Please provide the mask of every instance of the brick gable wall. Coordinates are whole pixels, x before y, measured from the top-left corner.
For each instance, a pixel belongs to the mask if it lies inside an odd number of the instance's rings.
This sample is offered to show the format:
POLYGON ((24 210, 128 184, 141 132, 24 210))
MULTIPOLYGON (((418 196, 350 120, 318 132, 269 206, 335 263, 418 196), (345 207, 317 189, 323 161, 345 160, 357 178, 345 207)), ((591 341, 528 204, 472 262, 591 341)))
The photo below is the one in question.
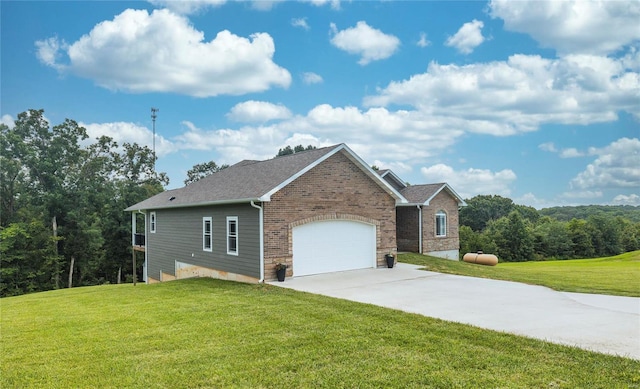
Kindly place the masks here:
POLYGON ((344 219, 362 221, 376 225, 377 249, 378 266, 384 265, 384 255, 391 251, 395 252, 396 246, 395 199, 389 195, 341 152, 339 151, 270 197, 272 201, 263 203, 264 213, 264 240, 265 280, 275 279, 274 265, 278 262, 288 263, 287 275, 292 275, 292 228, 303 223, 319 220, 344 219))
POLYGON ((432 199, 428 207, 423 207, 423 253, 438 251, 459 250, 459 227, 458 204, 455 198, 449 194, 446 190, 443 190, 432 199), (447 215, 447 232, 446 237, 435 237, 435 214, 442 209, 447 215))

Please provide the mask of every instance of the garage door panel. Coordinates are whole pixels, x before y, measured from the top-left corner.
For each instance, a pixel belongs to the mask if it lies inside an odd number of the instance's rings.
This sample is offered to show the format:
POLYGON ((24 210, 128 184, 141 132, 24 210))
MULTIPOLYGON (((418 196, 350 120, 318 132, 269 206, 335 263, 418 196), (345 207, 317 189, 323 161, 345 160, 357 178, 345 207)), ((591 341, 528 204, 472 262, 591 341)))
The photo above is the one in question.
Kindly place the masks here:
POLYGON ((375 267, 376 240, 375 231, 375 226, 359 222, 342 220, 337 221, 333 220, 310 223, 293 228, 293 275, 298 276, 364 268, 375 267))

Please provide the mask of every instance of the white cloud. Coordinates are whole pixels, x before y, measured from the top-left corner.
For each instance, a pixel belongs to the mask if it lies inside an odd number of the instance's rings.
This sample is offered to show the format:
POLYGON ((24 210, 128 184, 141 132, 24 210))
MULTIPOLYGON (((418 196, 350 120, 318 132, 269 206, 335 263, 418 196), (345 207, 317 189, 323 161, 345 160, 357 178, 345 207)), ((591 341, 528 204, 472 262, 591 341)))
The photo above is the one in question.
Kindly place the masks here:
POLYGON ((310 30, 310 26, 308 24, 306 20, 308 18, 304 17, 302 18, 293 18, 291 21, 291 25, 295 27, 299 27, 305 30, 310 30))
POLYGON ((11 129, 14 127, 15 127, 15 122, 14 118, 10 115, 8 114, 4 114, 6 115, 2 115, 0 122, 1 123, 5 125, 11 129))
MULTIPOLYGON (((205 150, 220 156, 215 159, 219 163, 234 163, 241 159, 264 159, 273 157, 276 151, 284 145, 311 144, 318 147, 345 142, 365 160, 382 168, 391 168, 399 175, 415 184, 427 182, 449 182, 465 199, 479 194, 497 194, 509 197, 517 178, 515 172, 509 169, 494 171, 486 169, 473 168, 457 170, 446 165, 440 164, 431 166, 426 163, 446 151, 467 131, 469 121, 451 117, 431 115, 418 111, 392 111, 377 107, 364 110, 356 107, 335 107, 325 104, 316 106, 305 114, 291 116, 275 122, 266 122, 270 116, 259 110, 253 112, 249 108, 266 107, 278 112, 279 105, 267 102, 256 102, 261 104, 245 104, 234 107, 235 113, 246 112, 258 121, 234 128, 203 129, 187 121, 183 122, 182 134, 165 140, 160 135, 156 142, 159 154, 193 150, 205 150), (413 176, 412 166, 426 166, 420 170, 421 178, 413 176)), ((98 127, 102 132, 114 137, 120 143, 125 141, 141 143, 150 146, 151 142, 150 130, 130 123, 109 123, 98 127)), ((574 202, 606 192, 603 187, 583 188, 575 187, 561 197, 556 198, 554 202, 574 202)), ((611 145, 601 149, 590 149, 587 153, 602 158, 610 154, 615 154, 614 159, 631 152, 633 148, 611 145)), ((527 204, 538 207, 554 204, 529 196, 527 204)), ((92 137, 101 135, 91 130, 92 137)), ((604 169, 605 165, 599 164, 599 169, 604 169)))
POLYGON ((280 130, 274 125, 260 125, 255 127, 247 126, 237 130, 231 129, 203 130, 188 121, 181 123, 186 127, 186 131, 172 139, 180 150, 201 150, 214 151, 222 157, 220 163, 235 163, 243 159, 250 159, 261 160, 273 157, 282 144, 282 140, 287 138, 288 134, 280 130))
POLYGON ((361 57, 358 63, 363 66, 373 61, 380 60, 388 58, 395 53, 400 44, 400 40, 393 35, 388 35, 377 29, 371 27, 364 21, 359 21, 356 26, 339 31, 333 22, 330 26, 332 35, 331 42, 334 46, 351 54, 360 55, 361 57))
POLYGON ((548 142, 538 145, 538 148, 541 150, 551 152, 556 152, 558 151, 555 146, 553 142, 548 142))
POLYGON ((268 11, 274 8, 277 4, 281 3, 286 0, 255 0, 251 1, 251 8, 255 10, 262 11, 268 11))
MULTIPOLYGON (((151 4, 168 9, 176 13, 186 15, 194 14, 202 12, 209 8, 217 8, 227 3, 227 0, 148 0, 151 4)), ((284 0, 252 0, 248 1, 242 0, 236 0, 249 4, 252 9, 260 11, 268 11, 284 0)))
POLYGON ((147 0, 153 5, 170 9, 174 12, 187 15, 196 13, 204 10, 210 7, 218 7, 224 5, 228 0, 183 0, 179 1, 173 0, 147 0))
POLYGON ((549 142, 538 145, 538 149, 549 152, 556 153, 562 158, 572 158, 581 157, 586 155, 586 153, 580 151, 575 148, 566 148, 561 150, 557 149, 553 142, 549 142))
POLYGON ((422 32, 420 34, 420 38, 416 44, 418 46, 423 48, 428 46, 432 43, 427 39, 427 37, 426 33, 422 32))
POLYGON ((640 29, 637 24, 640 19, 640 1, 612 1, 604 0, 586 1, 576 0, 554 1, 525 1, 491 0, 489 6, 489 12, 492 17, 502 19, 506 30, 529 34, 544 47, 556 49, 560 54, 574 53, 603 54, 611 53, 627 45, 632 44, 640 39, 640 29))
POLYGON ((274 146, 276 150, 291 139, 300 139, 295 144, 315 144, 305 140, 313 138, 323 145, 346 143, 365 160, 373 161, 387 155, 384 166, 401 167, 419 163, 449 148, 464 131, 465 123, 448 118, 426 117, 418 113, 402 111, 390 112, 383 108, 374 108, 364 111, 354 107, 334 107, 324 104, 313 108, 305 115, 298 115, 269 125, 245 126, 237 130, 226 129, 211 131, 188 131, 173 141, 181 148, 220 149, 234 144, 238 147, 246 147, 244 154, 250 153, 267 158, 273 157, 274 146))
POLYGON ((615 196, 613 200, 613 204, 620 205, 625 205, 640 206, 640 196, 636 194, 624 195, 620 194, 620 195, 615 196))
POLYGON ((575 148, 566 148, 568 149, 563 149, 559 154, 561 158, 572 158, 581 157, 585 155, 584 153, 579 151, 575 148))
POLYGON ((601 149, 594 149, 590 150, 590 154, 594 154, 598 156, 595 161, 588 165, 585 170, 572 179, 570 183, 572 188, 585 190, 611 188, 629 188, 640 187, 640 140, 636 138, 632 139, 626 138, 622 138, 601 149))
POLYGON ((592 199, 599 198, 603 197, 603 192, 601 191, 590 191, 586 190, 588 191, 579 191, 565 192, 560 195, 561 198, 568 199, 592 199))
POLYGON ((503 196, 509 196, 511 191, 509 187, 517 178, 516 174, 510 169, 506 169, 496 172, 485 169, 480 169, 470 168, 466 170, 455 171, 452 167, 444 164, 436 164, 436 165, 421 168, 422 175, 427 182, 446 182, 450 185, 464 198, 470 198, 480 194, 495 194, 503 196))
POLYGON ((310 145, 318 147, 322 147, 332 145, 331 143, 324 143, 318 138, 310 134, 298 134, 296 133, 284 140, 281 147, 285 147, 288 145, 292 146, 301 145, 306 146, 310 145))
POLYGON ((441 65, 432 61, 425 73, 413 75, 407 80, 392 82, 384 88, 378 89, 376 95, 364 97, 364 106, 410 105, 428 114, 456 117, 470 122, 469 131, 497 135, 507 135, 536 130, 541 124, 576 124, 585 125, 618 120, 617 111, 627 111, 640 119, 640 107, 637 103, 637 95, 640 88, 640 74, 623 66, 622 60, 591 56, 569 56, 559 59, 544 59, 539 56, 513 55, 508 60, 464 65, 441 65))
POLYGON ((155 92, 168 92, 200 97, 223 95, 237 95, 268 90, 274 86, 288 88, 292 79, 288 71, 273 62, 275 46, 270 34, 262 33, 253 34, 249 39, 235 35, 226 30, 219 32, 213 41, 205 42, 203 33, 194 29, 187 19, 164 9, 148 14, 146 10, 135 10, 127 9, 110 21, 104 21, 98 24, 88 33, 66 48, 54 38, 37 42, 39 59, 44 63, 57 69, 93 80, 96 84, 111 90, 121 90, 134 93, 155 92), (67 54, 70 63, 66 64, 57 61, 58 50, 63 51, 67 54))
POLYGON ((62 68, 57 62, 60 56, 60 51, 68 49, 68 45, 65 41, 61 41, 56 37, 50 37, 50 38, 34 42, 37 49, 37 56, 40 61, 44 64, 51 67, 58 69, 62 68))
MULTIPOLYGON (((374 165, 381 169, 381 170, 388 169, 392 170, 395 174, 402 178, 403 174, 407 174, 413 171, 412 166, 408 163, 396 161, 385 161, 377 159, 373 161, 372 165, 374 165)), ((418 182, 413 184, 419 184, 418 182)))
POLYGON ((452 118, 429 117, 416 112, 401 111, 391 112, 384 108, 373 108, 363 111, 355 107, 333 107, 327 104, 323 104, 315 107, 307 113, 306 117, 301 117, 299 121, 293 121, 287 124, 292 131, 303 131, 307 133, 319 134, 328 139, 343 139, 339 142, 347 142, 353 150, 363 155, 378 158, 382 155, 394 155, 397 161, 404 162, 422 160, 450 147, 464 132, 465 123, 452 118))
MULTIPOLYGON (((220 163, 233 163, 243 158, 262 159, 274 157, 274 151, 286 144, 312 144, 319 147, 345 142, 366 161, 379 161, 381 166, 390 167, 398 173, 409 172, 412 165, 423 163, 428 159, 450 148, 464 133, 468 123, 454 118, 427 116, 417 112, 401 111, 391 112, 384 108, 372 108, 364 111, 355 107, 335 107, 325 104, 316 106, 304 115, 291 115, 287 109, 276 104, 265 102, 247 102, 236 105, 228 114, 249 123, 238 128, 202 129, 187 120, 183 121, 180 134, 169 139, 163 138, 161 129, 155 138, 158 155, 191 150, 207 150, 228 158, 220 163), (275 122, 266 122, 275 116, 283 119, 275 122)), ((105 134, 112 137, 119 143, 134 142, 151 147, 152 135, 150 129, 130 123, 104 123, 83 125, 89 130, 91 139, 105 134)))
POLYGON ((290 118, 292 115, 288 108, 281 104, 277 104, 261 101, 255 101, 251 100, 236 104, 226 116, 231 120, 238 122, 256 123, 261 123, 273 120, 290 118))
POLYGON ((341 5, 341 1, 339 0, 308 0, 310 3, 316 6, 323 6, 329 4, 332 9, 335 10, 339 10, 341 5))
POLYGON ((306 72, 302 74, 302 82, 308 85, 312 84, 321 83, 323 82, 323 78, 319 75, 315 73, 311 72, 306 72))
POLYGON ((485 39, 483 36, 481 31, 484 25, 483 21, 474 20, 463 25, 456 34, 448 38, 445 43, 446 46, 454 47, 460 52, 464 54, 470 54, 478 46, 483 43, 485 39))
MULTIPOLYGON (((153 150, 153 131, 149 129, 130 122, 112 122, 110 123, 93 123, 87 124, 83 123, 79 123, 80 126, 85 127, 89 136, 87 143, 91 142, 103 135, 111 137, 120 146, 124 143, 136 143, 142 146, 146 146, 153 150)), ((159 156, 164 156, 173 152, 177 151, 176 145, 172 142, 156 132, 156 137, 155 141, 156 153, 159 156)))
POLYGON ((514 203, 516 204, 530 206, 539 209, 545 208, 557 205, 557 203, 552 203, 544 199, 539 198, 532 193, 528 192, 520 197, 513 199, 514 203))

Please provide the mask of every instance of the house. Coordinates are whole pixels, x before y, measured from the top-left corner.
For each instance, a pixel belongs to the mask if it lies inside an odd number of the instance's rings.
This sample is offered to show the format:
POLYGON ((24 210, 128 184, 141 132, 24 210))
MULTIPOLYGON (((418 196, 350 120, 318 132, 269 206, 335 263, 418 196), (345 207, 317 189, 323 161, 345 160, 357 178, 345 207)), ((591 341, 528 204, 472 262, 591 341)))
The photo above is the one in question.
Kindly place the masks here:
MULTIPOLYGON (((144 280, 151 283, 179 278, 203 276, 248 282, 259 282, 275 279, 275 263, 286 263, 288 277, 383 266, 385 254, 397 251, 398 218, 396 209, 417 210, 421 205, 423 221, 433 203, 439 204, 454 192, 445 188, 434 193, 419 204, 409 201, 401 192, 410 188, 400 181, 401 185, 373 170, 344 143, 263 161, 243 161, 182 188, 163 192, 126 209, 132 213, 134 248, 145 253, 144 280), (144 224, 144 235, 135 234, 140 224, 144 224)), ((448 238, 457 237, 457 212, 443 206, 449 221, 448 238)), ((416 226, 426 236, 426 221, 416 226)), ((409 234, 405 238, 409 243, 413 235, 409 234)))
POLYGON ((398 251, 416 252, 438 257, 455 260, 459 260, 459 224, 458 211, 460 206, 467 206, 463 199, 446 183, 442 183, 408 186, 390 170, 383 170, 378 173, 397 190, 408 201, 398 204, 396 215, 397 232, 396 237, 398 251))

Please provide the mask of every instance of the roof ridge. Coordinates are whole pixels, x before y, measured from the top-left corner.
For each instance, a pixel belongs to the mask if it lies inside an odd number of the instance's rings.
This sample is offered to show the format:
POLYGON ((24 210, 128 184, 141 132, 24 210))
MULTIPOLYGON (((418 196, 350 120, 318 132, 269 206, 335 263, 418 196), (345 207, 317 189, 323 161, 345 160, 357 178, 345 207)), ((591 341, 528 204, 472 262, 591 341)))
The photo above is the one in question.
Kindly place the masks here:
POLYGON ((282 155, 280 156, 276 156, 267 160, 259 161, 257 162, 264 162, 280 158, 285 158, 297 156, 311 152, 315 152, 327 149, 331 149, 339 146, 342 144, 335 144, 335 145, 312 149, 295 152, 291 154, 282 155))
POLYGON ((210 204, 219 204, 237 202, 260 201, 269 201, 271 195, 335 154, 341 152, 348 153, 347 158, 362 168, 368 176, 389 190, 389 194, 398 199, 405 200, 400 193, 396 191, 383 179, 368 170, 369 166, 347 147, 343 142, 335 145, 296 153, 284 157, 290 158, 273 158, 261 161, 244 161, 205 177, 189 185, 175 189, 171 200, 164 195, 156 195, 130 207, 126 210, 171 208, 210 204))
POLYGON ((444 182, 439 182, 437 183, 419 184, 413 184, 409 186, 408 185, 405 189, 413 187, 421 187, 425 186, 440 185, 445 185, 448 183, 444 182))

